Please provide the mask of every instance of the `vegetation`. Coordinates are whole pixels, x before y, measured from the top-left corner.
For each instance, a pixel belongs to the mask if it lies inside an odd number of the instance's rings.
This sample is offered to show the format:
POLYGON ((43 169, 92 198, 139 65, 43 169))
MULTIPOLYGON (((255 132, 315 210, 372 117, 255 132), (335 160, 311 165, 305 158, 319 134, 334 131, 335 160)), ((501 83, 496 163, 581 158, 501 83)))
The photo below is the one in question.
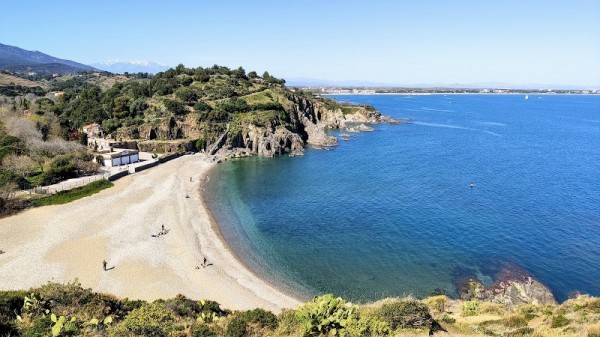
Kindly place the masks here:
POLYGON ((120 299, 108 294, 95 293, 81 287, 76 281, 68 284, 49 283, 44 286, 26 291, 0 291, 0 336, 194 336, 223 336, 230 337, 253 336, 416 336, 427 335, 429 331, 446 330, 452 335, 535 336, 545 337, 558 336, 600 336, 599 299, 583 295, 559 305, 551 306, 524 305, 511 308, 504 308, 496 314, 486 313, 465 317, 460 313, 465 301, 445 299, 445 306, 432 315, 425 303, 436 303, 441 299, 436 297, 419 300, 413 298, 384 300, 380 302, 358 306, 330 294, 318 297, 294 310, 285 310, 278 315, 262 309, 242 311, 231 311, 222 309, 217 302, 203 300, 197 301, 179 295, 172 299, 151 302, 120 299))
POLYGON ((37 198, 31 200, 31 205, 36 207, 43 206, 63 204, 86 197, 99 192, 105 189, 113 186, 113 184, 107 180, 101 179, 102 180, 95 181, 81 187, 79 187, 66 191, 62 191, 45 197, 37 198))

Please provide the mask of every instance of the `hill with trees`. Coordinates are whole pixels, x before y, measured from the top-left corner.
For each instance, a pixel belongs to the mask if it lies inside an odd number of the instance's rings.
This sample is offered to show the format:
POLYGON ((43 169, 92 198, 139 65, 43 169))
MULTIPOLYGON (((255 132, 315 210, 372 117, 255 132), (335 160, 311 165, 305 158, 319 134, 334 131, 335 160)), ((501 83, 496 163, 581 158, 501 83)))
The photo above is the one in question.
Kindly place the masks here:
POLYGON ((260 75, 253 71, 247 73, 243 68, 232 69, 221 66, 190 68, 180 65, 154 76, 144 73, 123 75, 95 72, 87 72, 32 81, 5 74, 0 89, 0 187, 11 186, 10 190, 48 184, 98 170, 90 162, 93 157, 86 147, 87 138, 81 127, 91 123, 101 124, 104 134, 114 140, 135 142, 141 151, 160 153, 203 151, 224 156, 252 156, 301 155, 305 145, 328 146, 337 144, 337 139, 324 133, 327 128, 348 129, 355 131, 355 125, 369 129, 359 123, 376 123, 388 121, 371 107, 344 104, 295 89, 285 88, 285 81, 274 77, 267 72, 260 75))

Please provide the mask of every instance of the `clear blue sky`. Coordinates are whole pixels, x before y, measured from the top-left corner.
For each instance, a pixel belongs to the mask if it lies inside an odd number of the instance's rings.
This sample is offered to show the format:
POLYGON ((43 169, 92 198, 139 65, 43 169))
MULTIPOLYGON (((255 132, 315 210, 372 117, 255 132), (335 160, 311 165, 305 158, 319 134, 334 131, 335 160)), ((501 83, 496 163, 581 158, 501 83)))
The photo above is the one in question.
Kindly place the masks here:
POLYGON ((516 84, 556 84, 600 87, 600 0, 529 1, 504 0, 500 1, 339 1, 335 0, 307 1, 213 1, 58 1, 8 1, 3 3, 0 24, 0 42, 84 63, 91 63, 113 59, 135 60, 146 59, 170 65, 207 66, 216 63, 229 66, 242 66, 247 70, 268 71, 277 76, 287 78, 303 77, 336 80, 360 80, 398 84, 432 84, 498 82, 516 84))

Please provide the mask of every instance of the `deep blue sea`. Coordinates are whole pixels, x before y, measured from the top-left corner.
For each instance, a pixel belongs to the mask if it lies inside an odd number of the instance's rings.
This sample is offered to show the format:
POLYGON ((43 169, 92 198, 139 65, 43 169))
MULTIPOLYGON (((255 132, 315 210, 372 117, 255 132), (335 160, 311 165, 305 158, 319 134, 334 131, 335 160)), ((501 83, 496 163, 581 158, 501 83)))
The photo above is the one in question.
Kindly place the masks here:
POLYGON ((376 300, 383 297, 408 295, 424 296, 441 289, 454 296, 456 278, 472 273, 488 284, 503 262, 514 262, 550 288, 559 300, 564 300, 574 291, 600 296, 600 96, 560 95, 508 95, 376 95, 371 96, 333 96, 337 100, 373 104, 383 115, 414 120, 410 125, 375 125, 375 131, 356 134, 329 150, 308 149, 302 157, 249 158, 224 162, 212 174, 208 187, 208 202, 226 240, 244 263, 273 283, 303 298, 330 292, 354 301, 376 300))

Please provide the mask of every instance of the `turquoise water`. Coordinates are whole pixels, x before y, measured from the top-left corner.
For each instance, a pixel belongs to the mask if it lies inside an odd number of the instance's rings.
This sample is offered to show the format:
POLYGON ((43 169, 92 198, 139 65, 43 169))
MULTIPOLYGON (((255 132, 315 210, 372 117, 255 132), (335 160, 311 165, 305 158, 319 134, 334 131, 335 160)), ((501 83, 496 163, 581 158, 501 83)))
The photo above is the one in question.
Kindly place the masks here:
POLYGON ((528 101, 521 95, 464 95, 380 96, 335 96, 338 100, 371 104, 384 114, 399 118, 412 118, 414 123, 406 125, 377 125, 374 132, 353 134, 351 139, 328 151, 308 149, 305 156, 270 159, 252 158, 224 162, 214 172, 209 184, 208 202, 225 238, 235 252, 248 266, 274 283, 304 298, 329 291, 357 302, 407 294, 425 296, 440 288, 454 296, 456 279, 467 274, 475 275, 489 283, 501 263, 508 261, 518 264, 551 288, 558 299, 563 300, 574 290, 600 296, 600 96, 530 95, 528 101), (468 188, 472 180, 476 188, 468 188))

